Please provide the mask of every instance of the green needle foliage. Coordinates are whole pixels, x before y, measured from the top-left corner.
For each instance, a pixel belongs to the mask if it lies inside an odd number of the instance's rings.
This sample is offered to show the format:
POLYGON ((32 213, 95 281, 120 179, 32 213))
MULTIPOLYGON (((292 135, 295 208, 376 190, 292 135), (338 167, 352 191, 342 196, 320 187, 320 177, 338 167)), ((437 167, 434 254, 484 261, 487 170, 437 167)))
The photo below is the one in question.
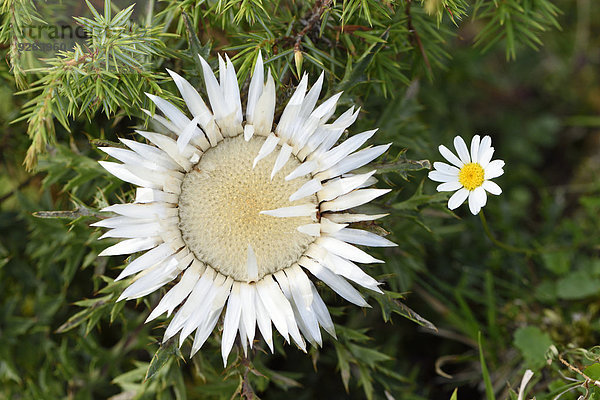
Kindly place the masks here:
POLYGON ((514 399, 526 368, 535 372, 527 392, 538 399, 599 398, 600 277, 598 254, 600 223, 600 170, 597 163, 600 92, 597 49, 600 44, 600 11, 592 8, 593 1, 539 0, 309 0, 164 0, 122 4, 118 1, 64 1, 3 0, 1 4, 0 49, 7 63, 0 63, 1 168, 0 186, 0 399, 214 399, 245 398, 286 399, 358 398, 377 399, 514 399), (236 346, 225 370, 222 366, 218 328, 196 356, 189 359, 190 342, 161 341, 168 318, 143 323, 168 287, 134 302, 115 302, 131 280, 113 281, 130 259, 97 256, 112 240, 97 241, 102 232, 89 226, 103 216, 99 210, 107 205, 134 200, 134 188, 109 174, 96 162, 107 157, 97 147, 118 145, 118 137, 142 140, 133 134, 135 128, 157 130, 143 110, 155 111, 145 91, 183 106, 166 67, 182 75, 202 92, 203 83, 198 53, 215 67, 218 53, 228 53, 235 65, 244 98, 255 58, 261 53, 276 80, 278 115, 305 72, 313 83, 324 70, 324 97, 343 91, 339 108, 361 106, 361 115, 346 135, 378 127, 377 143, 394 143, 388 152, 364 170, 376 169, 380 187, 393 187, 393 192, 367 206, 366 212, 391 214, 380 223, 364 222, 356 226, 391 238, 399 247, 372 250, 385 263, 362 268, 383 283, 383 294, 364 293, 372 309, 360 309, 345 302, 320 282, 315 282, 335 321, 337 339, 327 336, 322 348, 310 348, 306 355, 276 335, 274 355, 259 339, 247 357, 236 346), (436 146, 449 145, 457 133, 468 139, 475 134, 491 134, 498 158, 506 160, 506 175, 498 179, 504 194, 488 198, 484 226, 463 207, 451 213, 446 206, 449 196, 425 178, 434 161, 442 161, 436 146), (50 29, 65 23, 81 30, 85 36, 63 48, 50 29), (42 37, 32 38, 32 27, 44 27, 42 37), (52 48, 35 51, 34 41, 52 48))

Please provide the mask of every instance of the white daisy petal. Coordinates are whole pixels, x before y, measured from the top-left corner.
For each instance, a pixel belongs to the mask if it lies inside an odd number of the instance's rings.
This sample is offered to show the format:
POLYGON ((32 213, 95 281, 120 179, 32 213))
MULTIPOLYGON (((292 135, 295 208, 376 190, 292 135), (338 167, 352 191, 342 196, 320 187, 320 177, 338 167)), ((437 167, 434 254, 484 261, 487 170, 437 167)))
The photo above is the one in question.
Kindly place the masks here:
POLYGON ((454 191, 459 189, 463 187, 462 184, 457 181, 454 181, 450 182, 446 182, 441 184, 437 186, 436 190, 439 192, 446 191, 454 191))
POLYGON ((461 169, 464 164, 464 163, 446 147, 444 145, 440 145, 438 149, 442 156, 451 163, 457 167, 461 169))
POLYGON ((444 174, 456 176, 458 176, 459 170, 460 172, 459 168, 450 165, 442 162, 434 162, 433 165, 435 169, 436 170, 444 174))
POLYGON ((487 135, 485 136, 484 136, 480 143, 478 151, 477 156, 476 162, 481 164, 481 160, 483 155, 486 154, 491 147, 491 137, 487 135))
POLYGON ((505 164, 503 160, 494 160, 489 163, 485 169, 484 179, 489 180, 489 179, 493 179, 500 176, 504 173, 503 168, 505 164))
POLYGON ((472 139, 470 148, 471 162, 475 162, 476 163, 478 162, 478 158, 480 142, 480 137, 479 135, 475 135, 472 139))
POLYGON ((452 175, 444 173, 441 172, 436 170, 437 171, 430 171, 428 174, 429 179, 433 180, 433 181, 446 183, 447 182, 453 182, 458 181, 458 176, 456 175, 452 175))
POLYGON ((465 164, 471 163, 471 159, 465 141, 460 136, 456 136, 454 139, 454 145, 457 152, 461 161, 465 164))
POLYGON ((487 180, 483 182, 482 187, 488 192, 495 195, 499 195, 502 193, 502 189, 495 183, 491 181, 487 180))
POLYGON ((469 193, 469 208, 473 215, 476 215, 486 203, 486 197, 485 190, 481 187, 479 187, 469 193))
POLYGON ((492 158, 493 157, 494 149, 493 147, 489 147, 486 152, 482 153, 480 157, 479 164, 480 164, 482 168, 486 169, 492 158))
POLYGON ((459 190, 451 196, 448 202, 448 209, 453 210, 462 205, 469 195, 469 191, 466 189, 462 188, 459 190))

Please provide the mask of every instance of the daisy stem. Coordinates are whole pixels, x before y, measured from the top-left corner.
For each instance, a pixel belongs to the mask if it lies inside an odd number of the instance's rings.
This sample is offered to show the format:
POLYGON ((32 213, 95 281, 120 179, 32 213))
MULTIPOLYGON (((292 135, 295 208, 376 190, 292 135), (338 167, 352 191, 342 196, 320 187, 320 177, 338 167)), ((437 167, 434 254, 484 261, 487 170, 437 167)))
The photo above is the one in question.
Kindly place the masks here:
POLYGON ((535 253, 535 251, 531 249, 525 248, 520 248, 509 245, 496 239, 492 233, 490 229, 483 211, 482 209, 479 214, 485 232, 488 237, 495 245, 508 251, 518 253, 522 253, 529 256, 535 253))

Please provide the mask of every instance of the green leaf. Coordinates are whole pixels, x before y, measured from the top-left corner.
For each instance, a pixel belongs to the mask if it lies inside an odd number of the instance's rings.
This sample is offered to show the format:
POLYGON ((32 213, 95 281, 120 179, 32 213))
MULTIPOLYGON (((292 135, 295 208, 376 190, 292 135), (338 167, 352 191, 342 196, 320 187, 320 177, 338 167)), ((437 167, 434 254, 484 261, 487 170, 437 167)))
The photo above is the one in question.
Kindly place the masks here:
POLYGON ((600 290, 600 279, 596 277, 592 277, 587 271, 576 271, 571 273, 570 273, 557 281, 556 285, 557 297, 568 300, 577 300, 596 295, 600 290))
POLYGON ((480 363, 485 386, 486 396, 487 400, 495 400, 494 392, 490 377, 485 360, 483 352, 481 331, 478 334, 478 343, 480 363))
POLYGON ((148 380, 155 376, 168 362, 172 360, 176 357, 181 357, 180 351, 175 340, 162 344, 154 355, 149 365, 145 376, 144 381, 148 380))
POLYGON ((455 388, 451 396, 450 400, 458 400, 457 391, 459 389, 455 388))
POLYGON ((544 366, 546 359, 546 353, 553 343, 549 335, 538 328, 534 326, 528 326, 517 329, 514 336, 514 344, 520 351, 525 361, 526 366, 531 369, 537 369, 544 366))
POLYGON ((384 322, 390 321, 393 313, 398 314, 424 327, 437 331, 437 329, 434 324, 429 321, 418 314, 403 303, 396 299, 398 299, 405 297, 400 293, 383 290, 383 294, 378 294, 373 296, 380 305, 384 322))
POLYGON ((336 88, 336 91, 346 91, 359 84, 366 81, 365 72, 373 60, 374 56, 381 50, 386 43, 389 35, 389 28, 380 36, 381 40, 371 45, 362 55, 356 63, 352 67, 350 59, 346 68, 346 72, 341 82, 339 82, 336 88))
POLYGON ((583 369, 583 373, 590 378, 596 380, 600 380, 600 363, 595 363, 583 369))

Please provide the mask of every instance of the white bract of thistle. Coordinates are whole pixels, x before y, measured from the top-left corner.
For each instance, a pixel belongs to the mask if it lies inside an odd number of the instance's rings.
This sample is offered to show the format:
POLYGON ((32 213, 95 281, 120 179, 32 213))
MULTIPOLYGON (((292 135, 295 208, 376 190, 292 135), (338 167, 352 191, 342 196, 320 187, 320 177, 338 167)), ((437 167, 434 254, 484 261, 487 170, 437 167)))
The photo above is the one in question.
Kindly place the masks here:
POLYGON ((434 181, 443 183, 437 186, 437 191, 457 191, 450 198, 448 202, 448 208, 454 210, 468 199, 469 208, 473 215, 477 215, 487 202, 487 192, 496 195, 502 194, 501 188, 490 180, 500 176, 504 173, 503 168, 505 164, 503 160, 491 160, 494 152, 490 136, 486 136, 481 140, 479 135, 475 135, 471 141, 470 152, 464 140, 459 136, 454 137, 454 144, 458 157, 443 145, 438 146, 442 156, 453 165, 441 162, 434 162, 434 171, 429 172, 429 178, 434 181))
POLYGON ((359 306, 369 307, 362 295, 350 282, 379 293, 379 282, 364 272, 356 263, 382 263, 356 246, 396 246, 392 242, 373 233, 350 227, 351 223, 379 219, 387 214, 367 215, 348 211, 387 193, 389 189, 367 188, 376 182, 373 172, 351 173, 386 152, 390 144, 360 148, 377 130, 372 130, 354 135, 336 146, 342 134, 357 118, 359 111, 352 107, 330 123, 341 92, 317 105, 324 78, 323 73, 307 93, 308 77, 304 75, 273 130, 276 101, 275 83, 270 71, 265 75, 262 58, 258 56, 249 87, 246 109, 243 114, 235 69, 229 58, 219 58, 219 81, 205 60, 201 58, 209 104, 205 102, 189 82, 174 72, 168 71, 176 84, 189 111, 185 113, 163 98, 147 94, 164 116, 152 115, 170 134, 137 131, 153 145, 125 139, 120 140, 128 149, 108 147, 101 150, 123 163, 101 161, 102 166, 117 177, 138 186, 134 203, 112 205, 102 210, 118 214, 92 225, 111 229, 101 237, 125 239, 101 252, 103 256, 143 253, 128 264, 117 279, 136 275, 119 299, 135 299, 147 295, 172 282, 176 282, 162 298, 147 320, 151 321, 164 313, 174 314, 163 336, 165 341, 179 333, 179 345, 195 331, 191 352, 195 354, 207 340, 223 313, 222 355, 225 366, 238 332, 244 351, 253 346, 257 329, 273 352, 272 325, 288 343, 292 339, 302 351, 306 349, 305 339, 314 345, 322 345, 321 327, 335 338, 334 325, 327 308, 306 271, 326 284, 346 300, 359 306))

